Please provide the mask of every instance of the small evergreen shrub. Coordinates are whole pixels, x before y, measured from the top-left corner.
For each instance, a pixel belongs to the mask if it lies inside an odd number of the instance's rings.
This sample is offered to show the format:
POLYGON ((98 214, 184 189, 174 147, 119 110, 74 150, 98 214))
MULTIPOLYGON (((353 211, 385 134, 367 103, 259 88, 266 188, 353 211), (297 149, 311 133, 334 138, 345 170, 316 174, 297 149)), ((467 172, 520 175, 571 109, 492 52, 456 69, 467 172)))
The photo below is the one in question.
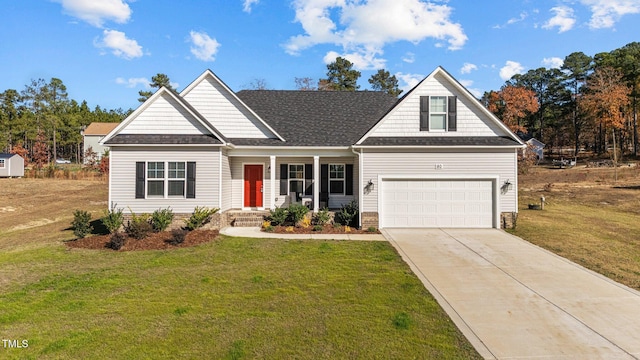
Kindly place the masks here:
POLYGON ((265 232, 272 232, 276 229, 273 226, 269 225, 267 226, 266 226, 263 228, 265 232))
POLYGON ((331 217, 328 208, 324 208, 314 215, 313 220, 314 224, 319 225, 325 225, 329 223, 331 219, 331 217))
POLYGON ((114 250, 118 250, 122 248, 125 245, 126 241, 126 235, 120 232, 116 232, 111 235, 110 240, 106 245, 106 247, 114 250))
POLYGON ((81 210, 74 210, 74 219, 71 224, 73 229, 74 234, 78 239, 83 238, 93 230, 93 228, 90 224, 91 219, 91 215, 87 211, 81 210))
POLYGON ((294 225, 298 224, 299 222, 303 220, 306 214, 308 213, 309 209, 305 206, 301 204, 291 204, 288 209, 288 218, 287 220, 294 225))
POLYGON ((123 209, 111 209, 105 212, 104 216, 100 219, 105 227, 106 227, 110 234, 114 234, 119 230, 122 225, 124 221, 123 214, 123 209))
POLYGON ((356 200, 352 200, 351 202, 342 206, 340 210, 336 213, 335 217, 335 221, 341 224, 346 226, 357 227, 359 209, 358 207, 358 203, 356 200))
POLYGON ((282 225, 286 222, 289 215, 288 209, 286 208, 278 208, 278 207, 270 211, 270 216, 269 214, 268 219, 271 223, 271 225, 275 226, 282 225))
POLYGON ((201 227, 210 221, 211 216, 219 211, 219 208, 196 207, 193 212, 191 216, 187 219, 185 219, 185 227, 191 231, 197 229, 201 227))
POLYGON ((169 207, 164 209, 159 209, 154 211, 151 217, 151 221, 154 231, 158 232, 166 230, 173 220, 174 216, 173 212, 169 207))
POLYGON ((185 239, 188 232, 187 230, 183 229, 175 229, 171 231, 172 235, 172 239, 168 242, 172 245, 178 245, 184 242, 185 239))
POLYGON ((152 225, 150 221, 150 214, 145 213, 138 215, 131 213, 132 218, 125 227, 125 231, 127 235, 136 239, 139 240, 143 239, 149 235, 153 230, 152 225))
POLYGON ((367 228, 367 231, 371 233, 373 233, 377 231, 376 227, 372 226, 371 226, 367 228))
POLYGON ((324 229, 323 225, 316 224, 315 226, 314 224, 313 231, 322 231, 324 229))

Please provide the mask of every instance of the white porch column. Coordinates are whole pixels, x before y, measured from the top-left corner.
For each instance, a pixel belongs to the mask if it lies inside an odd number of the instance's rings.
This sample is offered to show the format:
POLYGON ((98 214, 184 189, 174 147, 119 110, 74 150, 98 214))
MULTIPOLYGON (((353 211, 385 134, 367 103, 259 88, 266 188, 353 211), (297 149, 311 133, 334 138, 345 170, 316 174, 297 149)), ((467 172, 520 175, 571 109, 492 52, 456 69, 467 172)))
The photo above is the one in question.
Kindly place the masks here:
POLYGON ((271 210, 275 209, 276 187, 276 156, 271 155, 273 156, 270 156, 270 166, 269 164, 270 172, 270 196, 269 207, 271 210))
POLYGON ((319 212, 319 203, 320 177, 320 173, 319 156, 314 156, 313 159, 314 163, 313 164, 314 183, 313 190, 313 212, 319 212))

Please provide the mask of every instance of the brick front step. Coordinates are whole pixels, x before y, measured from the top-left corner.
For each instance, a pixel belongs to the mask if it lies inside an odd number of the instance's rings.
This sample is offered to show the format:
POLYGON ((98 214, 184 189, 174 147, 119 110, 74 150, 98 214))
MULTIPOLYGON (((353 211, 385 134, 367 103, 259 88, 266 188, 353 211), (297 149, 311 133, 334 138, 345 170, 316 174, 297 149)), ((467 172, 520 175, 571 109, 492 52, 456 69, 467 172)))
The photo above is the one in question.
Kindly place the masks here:
POLYGON ((256 211, 248 211, 244 212, 233 212, 228 214, 229 223, 235 227, 261 227, 264 220, 264 216, 268 215, 270 212, 256 211))

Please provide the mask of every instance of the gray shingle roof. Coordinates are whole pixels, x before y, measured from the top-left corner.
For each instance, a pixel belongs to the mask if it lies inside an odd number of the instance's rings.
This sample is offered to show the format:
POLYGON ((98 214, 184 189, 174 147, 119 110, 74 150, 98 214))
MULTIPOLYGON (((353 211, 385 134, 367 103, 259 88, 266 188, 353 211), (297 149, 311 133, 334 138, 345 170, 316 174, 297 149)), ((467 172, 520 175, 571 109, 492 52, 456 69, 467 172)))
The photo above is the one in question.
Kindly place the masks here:
POLYGON ((514 139, 508 137, 488 136, 473 137, 469 136, 446 136, 428 137, 369 137, 361 144, 364 146, 520 146, 514 139))
POLYGON ((206 135, 193 135, 171 134, 118 134, 106 142, 105 145, 134 145, 149 144, 172 145, 192 144, 199 145, 218 145, 223 143, 220 140, 212 136, 206 135))
MULTIPOLYGON (((358 140, 386 114, 398 100, 396 98, 381 92, 364 91, 359 92, 304 91, 258 90, 244 90, 237 93, 238 97, 281 135, 287 142, 278 144, 285 146, 350 146, 358 140)), ((233 144, 258 146, 263 145, 277 146, 278 142, 256 139, 229 139, 233 144)))

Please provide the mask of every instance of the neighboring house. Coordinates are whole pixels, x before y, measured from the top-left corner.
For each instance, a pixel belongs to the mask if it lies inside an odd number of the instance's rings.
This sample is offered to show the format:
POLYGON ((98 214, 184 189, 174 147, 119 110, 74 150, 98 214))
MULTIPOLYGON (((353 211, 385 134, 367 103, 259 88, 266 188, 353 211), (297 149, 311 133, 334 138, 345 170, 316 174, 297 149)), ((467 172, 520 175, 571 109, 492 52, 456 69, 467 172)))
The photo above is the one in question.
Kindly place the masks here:
MULTIPOLYGON (((113 123, 93 122, 82 132, 83 138, 83 154, 85 154, 90 147, 97 155, 97 160, 100 160, 105 150, 110 148, 99 143, 105 136, 119 125, 119 123, 113 123)), ((86 163, 87 158, 83 161, 86 163)))
POLYGON ((524 143, 445 70, 439 67, 400 99, 378 92, 283 91, 247 90, 234 93, 208 69, 179 94, 161 88, 104 138, 102 143, 111 147, 109 193, 109 204, 139 213, 169 207, 176 213, 189 214, 197 205, 220 208, 219 226, 227 225, 235 212, 275 209, 296 202, 308 203, 315 212, 326 206, 334 209, 355 199, 359 203, 361 227, 510 227, 517 214, 517 155, 524 143))
POLYGON ((24 177, 24 159, 20 155, 16 154, 4 153, 0 153, 0 177, 24 177))
POLYGON ((546 145, 540 141, 529 134, 525 134, 521 132, 516 133, 520 138, 528 146, 522 151, 532 151, 535 155, 538 162, 544 160, 544 149, 546 145))

